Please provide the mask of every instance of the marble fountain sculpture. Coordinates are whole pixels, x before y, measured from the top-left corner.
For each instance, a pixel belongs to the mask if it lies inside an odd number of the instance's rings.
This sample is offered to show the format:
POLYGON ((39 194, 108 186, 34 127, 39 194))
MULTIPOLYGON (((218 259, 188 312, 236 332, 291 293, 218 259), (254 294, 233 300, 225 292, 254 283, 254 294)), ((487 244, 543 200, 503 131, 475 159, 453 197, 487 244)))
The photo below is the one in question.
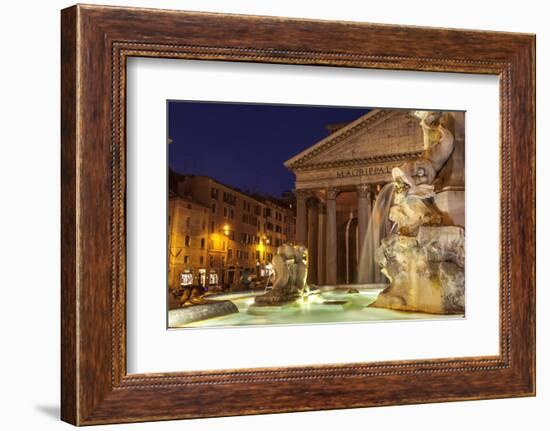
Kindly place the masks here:
POLYGON ((294 301, 302 297, 307 289, 307 260, 308 252, 304 246, 284 244, 277 248, 277 254, 273 257, 272 264, 274 273, 272 289, 264 294, 255 297, 255 305, 278 305, 294 301))
POLYGON ((424 137, 424 151, 419 159, 407 162, 392 170, 394 193, 394 200, 389 212, 389 219, 395 223, 398 231, 383 239, 380 246, 375 252, 374 260, 390 283, 370 306, 397 310, 423 312, 439 314, 464 314, 465 279, 464 274, 464 228, 459 226, 444 225, 442 214, 434 202, 435 193, 433 184, 439 172, 452 154, 454 147, 454 136, 446 126, 449 114, 439 112, 417 111, 416 115, 420 120, 424 137))

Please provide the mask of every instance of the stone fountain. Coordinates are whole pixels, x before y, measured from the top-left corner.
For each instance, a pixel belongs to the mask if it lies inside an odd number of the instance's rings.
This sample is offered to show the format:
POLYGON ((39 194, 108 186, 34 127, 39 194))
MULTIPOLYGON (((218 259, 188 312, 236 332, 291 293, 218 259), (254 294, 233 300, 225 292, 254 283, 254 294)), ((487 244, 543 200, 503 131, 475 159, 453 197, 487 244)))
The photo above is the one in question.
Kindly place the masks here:
POLYGON ((255 304, 261 306, 268 306, 279 305, 294 301, 302 297, 307 289, 307 264, 308 252, 306 247, 295 245, 284 244, 277 248, 277 254, 272 258, 273 276, 273 282, 272 289, 261 295, 255 296, 255 304))
POLYGON ((407 162, 393 169, 392 174, 394 182, 394 201, 389 213, 389 219, 397 225, 397 232, 384 239, 375 253, 375 262, 391 283, 370 306, 407 311, 425 312, 439 314, 464 314, 464 227, 450 224, 435 202, 434 183, 454 150, 455 139, 449 127, 451 121, 450 114, 439 112, 417 111, 424 137, 424 151, 419 159, 407 162))

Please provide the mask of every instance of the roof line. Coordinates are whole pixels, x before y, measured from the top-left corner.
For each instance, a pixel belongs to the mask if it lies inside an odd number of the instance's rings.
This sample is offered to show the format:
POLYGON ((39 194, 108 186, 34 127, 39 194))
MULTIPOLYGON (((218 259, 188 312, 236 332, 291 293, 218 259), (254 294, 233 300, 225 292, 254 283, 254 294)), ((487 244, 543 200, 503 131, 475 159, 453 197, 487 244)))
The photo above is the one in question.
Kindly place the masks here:
POLYGON ((373 109, 373 110, 361 116, 352 122, 326 137, 312 146, 306 149, 290 159, 284 162, 284 164, 288 169, 292 169, 296 163, 303 159, 310 154, 315 154, 322 148, 328 145, 332 142, 337 143, 347 135, 352 133, 355 128, 363 126, 363 123, 368 123, 368 121, 379 116, 384 116, 388 114, 392 114, 398 112, 398 110, 392 109, 373 109))

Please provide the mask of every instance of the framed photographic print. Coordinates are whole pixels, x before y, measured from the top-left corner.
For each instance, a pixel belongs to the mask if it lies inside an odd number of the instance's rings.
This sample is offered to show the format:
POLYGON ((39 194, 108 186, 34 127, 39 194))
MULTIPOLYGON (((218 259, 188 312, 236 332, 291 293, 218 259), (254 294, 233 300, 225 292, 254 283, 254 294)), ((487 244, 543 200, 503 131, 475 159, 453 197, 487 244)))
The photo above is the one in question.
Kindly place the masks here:
POLYGON ((534 35, 79 5, 62 11, 62 420, 79 425, 526 396, 535 394, 535 98, 534 35))

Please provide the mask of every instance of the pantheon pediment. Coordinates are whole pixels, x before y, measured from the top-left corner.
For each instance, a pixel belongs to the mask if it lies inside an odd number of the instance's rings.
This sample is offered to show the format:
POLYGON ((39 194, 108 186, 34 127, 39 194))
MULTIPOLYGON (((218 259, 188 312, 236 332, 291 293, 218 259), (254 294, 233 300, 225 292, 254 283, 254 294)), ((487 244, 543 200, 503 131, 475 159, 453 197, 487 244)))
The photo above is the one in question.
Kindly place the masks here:
POLYGON ((308 170, 312 170, 368 164, 404 160, 418 155, 423 150, 423 134, 417 118, 412 115, 412 111, 375 109, 348 124, 294 157, 285 162, 285 166, 294 172, 308 170))
POLYGON ((413 115, 413 111, 375 109, 346 125, 292 158, 285 162, 285 166, 296 175, 296 189, 307 189, 318 190, 333 187, 341 190, 361 184, 381 184, 391 181, 391 170, 405 161, 418 158, 423 150, 423 133, 418 119, 413 115))

